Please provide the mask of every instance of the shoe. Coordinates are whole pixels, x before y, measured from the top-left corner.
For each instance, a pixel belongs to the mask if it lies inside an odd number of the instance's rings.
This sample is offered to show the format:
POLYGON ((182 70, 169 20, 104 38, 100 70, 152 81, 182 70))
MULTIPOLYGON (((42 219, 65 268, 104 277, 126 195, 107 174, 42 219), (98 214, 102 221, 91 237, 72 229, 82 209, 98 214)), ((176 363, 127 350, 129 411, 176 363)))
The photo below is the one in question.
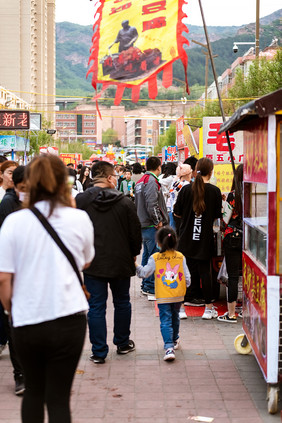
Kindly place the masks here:
POLYGON ((117 353, 120 354, 126 354, 130 352, 135 350, 135 343, 131 340, 129 340, 128 344, 124 346, 118 346, 117 349, 117 353))
POLYGON ((218 313, 214 308, 213 306, 211 309, 205 308, 205 311, 203 315, 202 314, 202 319, 204 319, 209 320, 213 318, 217 318, 218 317, 218 313))
POLYGON ((237 319, 236 316, 231 317, 230 318, 228 313, 227 311, 224 315, 220 316, 217 317, 217 320, 223 322, 233 323, 237 323, 237 319))
POLYGON ((97 364, 101 364, 105 363, 105 359, 101 357, 97 356, 94 354, 93 354, 89 357, 89 361, 90 360, 97 364))
POLYGON ((175 350, 179 349, 180 343, 180 338, 179 338, 175 341, 174 342, 174 350, 175 350))
POLYGON ((179 318, 182 319, 187 319, 187 316, 185 310, 181 309, 180 308, 179 314, 179 318))
POLYGON ((205 301, 202 299, 192 299, 186 302, 184 302, 184 305, 189 306, 196 306, 198 307, 203 306, 205 305, 205 301))
POLYGON ((175 354, 173 348, 168 348, 165 353, 165 355, 163 359, 165 360, 163 361, 173 361, 175 358, 175 354))
POLYGON ((155 295, 151 294, 150 293, 147 297, 148 301, 156 301, 156 299, 155 295))
POLYGON ((25 389, 25 387, 23 375, 18 375, 20 376, 16 376, 15 381, 15 394, 18 395, 22 395, 24 393, 25 389))
POLYGON ((238 317, 243 318, 243 312, 242 310, 239 314, 238 312, 238 317))
POLYGON ((6 345, 0 344, 0 356, 6 347, 6 345))
POLYGON ((146 289, 141 289, 141 293, 144 295, 154 295, 154 292, 147 291, 146 289))

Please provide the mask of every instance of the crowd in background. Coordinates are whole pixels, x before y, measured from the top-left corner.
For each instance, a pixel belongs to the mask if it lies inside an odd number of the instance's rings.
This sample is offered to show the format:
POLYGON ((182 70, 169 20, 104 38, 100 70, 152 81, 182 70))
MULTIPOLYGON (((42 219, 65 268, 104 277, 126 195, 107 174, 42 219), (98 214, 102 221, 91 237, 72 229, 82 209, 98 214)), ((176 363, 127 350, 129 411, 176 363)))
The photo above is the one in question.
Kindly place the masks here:
POLYGON ((66 166, 56 156, 42 155, 24 167, 1 156, 0 217, 0 354, 8 343, 14 374, 16 395, 25 394, 22 406, 22 419, 23 423, 44 422, 44 403, 52 422, 70 423, 69 397, 76 366, 82 350, 86 327, 86 312, 92 349, 90 360, 97 364, 104 364, 109 350, 107 338, 106 309, 109 287, 112 292, 114 308, 114 342, 118 354, 126 354, 135 350, 135 343, 130 337, 131 310, 130 295, 130 278, 136 274, 142 279, 140 292, 157 302, 160 316, 160 327, 165 349, 164 361, 175 360, 175 351, 180 347, 179 321, 187 317, 184 306, 205 306, 202 318, 206 320, 217 318, 220 322, 237 323, 236 308, 242 257, 242 165, 238 166, 230 193, 222 194, 216 184, 210 182, 214 173, 211 159, 190 157, 183 163, 169 163, 162 165, 159 157, 149 157, 144 168, 140 163, 124 166, 98 161, 93 162, 92 167, 70 164, 66 166), (219 317, 214 302, 213 279, 211 261, 215 251, 214 225, 220 218, 228 282, 227 301, 228 311, 219 317), (141 264, 136 259, 141 251, 143 247, 141 264), (223 209, 229 210, 222 219, 223 209), (84 274, 84 280, 79 276, 82 270, 84 274))

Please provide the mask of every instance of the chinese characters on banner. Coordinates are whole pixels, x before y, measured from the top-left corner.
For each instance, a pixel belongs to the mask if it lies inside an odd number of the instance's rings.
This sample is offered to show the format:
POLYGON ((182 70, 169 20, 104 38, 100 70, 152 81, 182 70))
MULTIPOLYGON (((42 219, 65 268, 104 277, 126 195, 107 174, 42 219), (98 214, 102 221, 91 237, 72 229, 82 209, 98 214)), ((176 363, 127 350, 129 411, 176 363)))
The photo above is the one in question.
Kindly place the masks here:
POLYGON ((8 110, 0 110, 0 130, 29 130, 30 124, 30 113, 27 111, 22 111, 16 110, 18 111, 8 110))
POLYGON ((166 147, 163 147, 162 150, 162 162, 176 162, 178 161, 177 154, 177 146, 170 146, 166 147))
POLYGON ((265 375, 267 375, 267 364, 266 355, 267 335, 267 280, 266 276, 254 262, 254 261, 250 259, 246 253, 243 253, 243 277, 244 313, 243 328, 248 338, 265 375))
POLYGON ((97 91, 97 83, 103 83, 102 90, 95 98, 98 99, 102 91, 112 84, 117 86, 115 105, 120 103, 125 87, 132 89, 132 101, 136 103, 139 99, 140 86, 148 80, 149 98, 155 98, 158 92, 157 85, 157 73, 163 71, 163 86, 167 88, 172 84, 172 68, 173 62, 180 58, 184 66, 186 85, 186 89, 188 93, 187 67, 188 61, 183 45, 189 42, 182 34, 189 31, 181 21, 186 15, 182 10, 185 0, 114 0, 95 0, 96 12, 94 16, 94 32, 89 63, 90 67, 87 75, 92 72, 92 85, 97 91))
MULTIPOLYGON (((217 180, 217 185, 223 193, 228 193, 231 189, 233 178, 233 173, 227 141, 225 133, 219 135, 218 132, 222 121, 222 117, 203 117, 203 157, 208 157, 214 162, 214 175, 217 180)), ((243 163, 244 156, 243 151, 243 136, 242 132, 237 132, 235 133, 230 133, 230 142, 235 165, 243 163)))
POLYGON ((251 129, 248 128, 248 131, 244 131, 244 153, 245 157, 244 170, 244 180, 251 182, 267 183, 268 161, 268 138, 267 119, 264 119, 259 125, 257 124, 251 129))
POLYGON ((183 133, 184 123, 184 118, 182 115, 180 118, 176 120, 176 144, 178 149, 181 149, 185 147, 185 142, 183 133))

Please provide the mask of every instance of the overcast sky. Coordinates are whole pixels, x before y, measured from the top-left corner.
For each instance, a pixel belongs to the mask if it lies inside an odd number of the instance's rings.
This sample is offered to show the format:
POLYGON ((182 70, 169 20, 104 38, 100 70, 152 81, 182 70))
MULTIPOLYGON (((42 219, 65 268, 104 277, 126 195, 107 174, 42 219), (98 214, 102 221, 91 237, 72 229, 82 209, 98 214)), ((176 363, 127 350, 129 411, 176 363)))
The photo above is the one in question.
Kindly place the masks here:
MULTIPOLYGON (((253 22, 255 22, 256 12, 256 0, 202 0, 202 4, 207 25, 222 26, 239 26, 253 22)), ((86 0, 56 0, 56 22, 67 21, 83 25, 88 25, 93 24, 94 6, 94 1, 86 0)), ((202 25, 202 21, 200 13, 198 0, 188 0, 188 5, 187 9, 188 19, 187 23, 194 25, 202 25)), ((260 17, 266 16, 281 8, 281 0, 260 0, 260 17)))

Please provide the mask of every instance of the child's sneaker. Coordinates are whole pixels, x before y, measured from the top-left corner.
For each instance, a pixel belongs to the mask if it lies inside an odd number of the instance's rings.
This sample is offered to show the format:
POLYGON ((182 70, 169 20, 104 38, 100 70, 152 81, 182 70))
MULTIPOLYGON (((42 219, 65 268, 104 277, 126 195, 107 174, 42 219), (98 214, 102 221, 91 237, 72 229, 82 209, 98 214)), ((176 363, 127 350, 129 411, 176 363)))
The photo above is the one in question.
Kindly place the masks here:
POLYGON ((163 359, 165 360, 163 361, 173 361, 175 358, 175 354, 173 348, 168 348, 165 353, 165 355, 163 359))
POLYGON ((180 343, 180 339, 179 338, 175 341, 174 342, 174 350, 177 350, 179 347, 180 343))
POLYGON ((237 323, 237 319, 236 316, 230 317, 229 318, 229 314, 227 311, 224 315, 220 316, 217 317, 217 320, 222 322, 233 323, 237 323))
POLYGON ((202 315, 202 319, 204 319, 209 320, 213 318, 217 318, 218 317, 218 313, 213 306, 211 309, 210 309, 206 307, 205 310, 204 314, 202 315))

